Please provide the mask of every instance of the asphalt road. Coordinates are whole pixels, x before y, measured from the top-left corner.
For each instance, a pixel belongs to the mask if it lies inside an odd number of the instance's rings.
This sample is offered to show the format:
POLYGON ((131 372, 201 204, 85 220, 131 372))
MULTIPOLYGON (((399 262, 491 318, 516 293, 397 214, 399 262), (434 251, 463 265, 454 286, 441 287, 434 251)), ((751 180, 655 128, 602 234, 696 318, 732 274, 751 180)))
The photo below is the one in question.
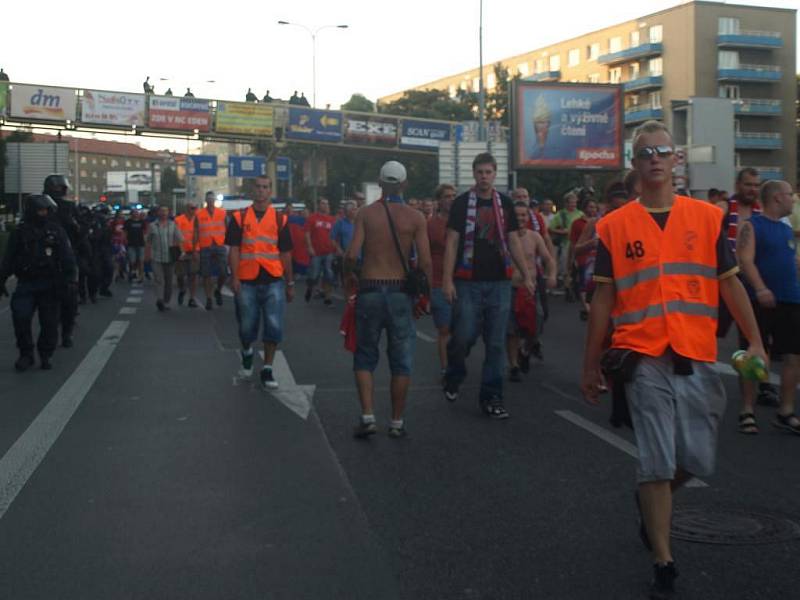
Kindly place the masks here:
MULTIPOLYGON (((592 408, 579 399, 578 382, 583 333, 576 307, 556 298, 545 336, 545 362, 536 363, 524 383, 507 384, 508 422, 488 421, 477 409, 477 376, 483 348, 472 352, 469 377, 456 404, 441 398, 431 320, 420 321, 414 377, 406 417, 409 438, 397 441, 385 436, 389 407, 385 359, 377 372, 379 434, 366 443, 350 436, 359 413, 349 356, 337 332, 342 302, 328 309, 319 302, 290 304, 278 375, 282 394, 271 395, 236 379, 238 345, 231 300, 210 312, 182 308, 158 314, 151 286, 114 285, 115 297, 81 309, 75 348, 56 352, 53 372, 13 373, 15 351, 7 298, 0 306, 0 599, 468 599, 621 599, 646 597, 651 561, 638 540, 632 496, 635 469, 630 432, 608 426, 609 407, 592 408)), ((725 544, 674 540, 682 599, 794 598, 799 569, 800 538, 790 539, 791 522, 800 523, 799 438, 770 428, 770 409, 759 409, 760 435, 749 437, 736 433, 736 380, 724 373, 729 404, 721 432, 717 474, 679 493, 675 519, 695 533, 699 527, 751 535, 755 542, 771 522, 781 542, 725 544)), ((732 347, 725 343, 719 355, 729 357, 732 347)))

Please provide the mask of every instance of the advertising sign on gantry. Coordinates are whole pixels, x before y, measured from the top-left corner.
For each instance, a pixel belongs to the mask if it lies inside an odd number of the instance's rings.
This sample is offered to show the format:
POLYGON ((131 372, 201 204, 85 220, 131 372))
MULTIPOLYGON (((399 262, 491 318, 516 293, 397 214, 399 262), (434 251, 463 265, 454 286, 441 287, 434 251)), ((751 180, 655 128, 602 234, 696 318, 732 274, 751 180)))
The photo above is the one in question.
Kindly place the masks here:
POLYGON ((370 145, 392 147, 397 145, 398 131, 398 119, 390 117, 383 117, 361 114, 345 113, 344 118, 344 143, 349 144, 370 145))
POLYGON ((440 143, 450 141, 451 135, 451 125, 448 123, 439 123, 428 121, 423 121, 408 119, 403 119, 400 141, 400 148, 430 149, 434 151, 438 148, 440 143))
POLYGON ((84 90, 81 105, 81 122, 86 123, 122 126, 145 126, 145 94, 134 94, 94 90, 84 90))
POLYGON ((564 169, 622 169, 622 132, 621 87, 617 85, 585 85, 549 83, 518 82, 514 85, 512 123, 515 168, 564 169))
POLYGON ((150 96, 149 105, 149 115, 148 126, 152 128, 188 131, 197 130, 201 132, 206 132, 210 131, 211 118, 210 113, 210 102, 206 100, 193 98, 162 96, 150 96))
POLYGON ((267 136, 273 136, 274 118, 274 109, 271 105, 242 102, 234 102, 218 101, 217 106, 215 131, 222 133, 245 134, 267 136))
POLYGON ((74 88, 64 88, 14 84, 10 93, 10 105, 9 116, 27 119, 59 121, 74 121, 76 117, 77 101, 74 88))
POLYGON ((328 111, 309 108, 290 107, 288 124, 286 130, 286 139, 339 143, 342 138, 342 113, 338 111, 328 111))

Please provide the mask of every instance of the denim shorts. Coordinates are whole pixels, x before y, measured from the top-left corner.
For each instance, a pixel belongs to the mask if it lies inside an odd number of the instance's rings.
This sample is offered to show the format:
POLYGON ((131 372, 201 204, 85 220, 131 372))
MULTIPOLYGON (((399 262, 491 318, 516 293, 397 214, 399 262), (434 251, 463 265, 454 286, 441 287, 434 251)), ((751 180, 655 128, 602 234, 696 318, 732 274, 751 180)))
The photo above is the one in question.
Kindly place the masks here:
POLYGON ((388 339, 387 352, 391 374, 395 376, 410 376, 413 362, 414 343, 416 335, 413 317, 412 299, 397 286, 381 286, 359 291, 356 303, 356 334, 357 346, 354 356, 354 371, 374 371, 379 361, 379 346, 382 330, 386 330, 388 339))
POLYGON ((441 329, 445 327, 450 328, 452 319, 452 306, 445 298, 441 288, 431 288, 430 306, 431 312, 436 329, 441 329))
POLYGON ((335 278, 333 270, 333 264, 334 254, 329 254, 325 255, 312 256, 309 270, 308 281, 314 283, 318 282, 321 276, 325 283, 333 284, 335 282, 335 278))
POLYGON ((247 348, 258 339, 259 327, 259 322, 262 321, 262 342, 278 343, 282 340, 283 322, 285 306, 285 285, 283 279, 267 284, 253 284, 242 282, 241 289, 237 297, 240 334, 240 339, 243 347, 247 348))
POLYGON ((227 274, 227 252, 225 246, 211 246, 200 249, 200 273, 202 277, 220 277, 227 274))
POLYGON ((135 246, 128 246, 127 250, 127 254, 128 260, 130 264, 136 264, 144 260, 145 251, 145 247, 135 246))

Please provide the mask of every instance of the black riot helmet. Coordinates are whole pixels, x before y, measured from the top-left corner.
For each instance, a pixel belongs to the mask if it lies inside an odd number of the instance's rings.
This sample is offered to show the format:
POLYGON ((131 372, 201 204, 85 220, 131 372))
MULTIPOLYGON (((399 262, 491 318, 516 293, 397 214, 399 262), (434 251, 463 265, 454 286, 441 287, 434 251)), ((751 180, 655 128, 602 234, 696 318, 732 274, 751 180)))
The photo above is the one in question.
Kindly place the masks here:
POLYGON ((68 179, 63 174, 50 174, 45 178, 44 185, 44 193, 56 199, 61 199, 65 197, 71 188, 68 179))
POLYGON ((45 209, 52 213, 57 207, 57 205, 49 195, 45 194, 40 195, 32 195, 27 198, 25 208, 25 220, 32 221, 41 221, 42 219, 38 218, 38 210, 45 209))

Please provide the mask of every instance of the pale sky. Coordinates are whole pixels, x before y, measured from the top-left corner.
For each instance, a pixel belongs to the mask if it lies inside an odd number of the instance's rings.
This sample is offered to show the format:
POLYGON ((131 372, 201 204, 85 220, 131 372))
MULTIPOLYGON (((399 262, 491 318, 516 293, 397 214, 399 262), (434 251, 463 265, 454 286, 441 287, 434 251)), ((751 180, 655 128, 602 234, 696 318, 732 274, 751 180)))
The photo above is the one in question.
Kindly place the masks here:
MULTIPOLYGON (((349 29, 325 29, 317 35, 317 107, 337 107, 357 91, 372 99, 478 66, 479 0, 338 1, 296 0, 281 2, 251 2, 240 0, 210 3, 143 0, 122 4, 93 0, 25 2, 21 0, 4 0, 2 10, 3 32, 0 36, 0 64, 9 74, 12 81, 138 92, 147 74, 159 94, 169 85, 178 96, 190 85, 196 96, 242 101, 249 86, 260 99, 268 88, 273 97, 288 98, 294 90, 304 91, 310 102, 312 94, 312 36, 298 27, 277 25, 278 19, 300 23, 312 29, 326 25, 347 24, 349 29)), ((605 2, 572 0, 524 2, 517 0, 484 0, 484 64, 677 5, 679 0, 617 1, 605 2)), ((800 7, 798 0, 752 0, 741 4, 794 8, 800 7)), ((185 145, 157 141, 147 142, 149 148, 171 147, 185 152, 185 145)))

